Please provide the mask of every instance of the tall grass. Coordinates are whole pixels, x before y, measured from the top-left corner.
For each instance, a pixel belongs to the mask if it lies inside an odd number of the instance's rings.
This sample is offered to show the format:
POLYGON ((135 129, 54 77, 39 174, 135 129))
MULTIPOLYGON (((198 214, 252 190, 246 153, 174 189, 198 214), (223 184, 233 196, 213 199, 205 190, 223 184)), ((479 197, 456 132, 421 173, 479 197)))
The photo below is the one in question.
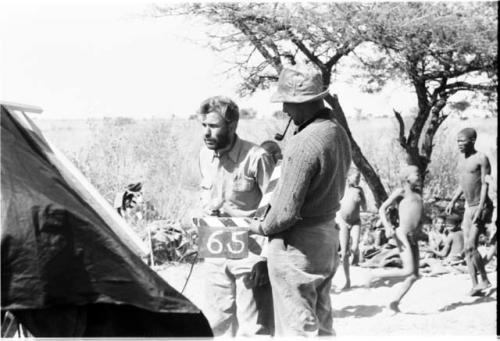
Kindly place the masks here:
MULTIPOLYGON (((144 183, 145 198, 152 203, 163 218, 175 221, 182 221, 194 207, 199 206, 198 192, 199 188, 198 154, 202 144, 202 132, 200 123, 195 120, 170 119, 126 120, 118 119, 88 120, 70 133, 74 136, 79 135, 79 141, 69 141, 67 130, 58 125, 44 122, 42 127, 49 139, 53 140, 90 180, 109 202, 113 202, 115 194, 119 192, 129 183, 140 181, 144 183)), ((495 119, 483 119, 464 121, 448 119, 436 136, 433 156, 425 186, 425 197, 450 197, 456 186, 456 168, 458 152, 456 146, 456 132, 466 126, 476 127, 480 136, 486 136, 486 143, 494 147, 497 133, 497 124, 495 119)), ((370 120, 352 120, 350 123, 353 134, 365 155, 380 176, 385 187, 390 193, 398 184, 398 173, 404 159, 404 154, 397 141, 398 133, 396 123, 393 119, 374 119, 370 120)), ((270 120, 241 120, 237 131, 241 137, 259 144, 265 140, 272 139, 276 132, 282 132, 286 124, 286 120, 268 119, 270 120)), ((373 200, 365 184, 369 208, 374 209, 373 200)), ((71 128, 71 121, 66 121, 64 126, 71 128)), ((286 148, 286 138, 281 144, 282 148, 286 148)))

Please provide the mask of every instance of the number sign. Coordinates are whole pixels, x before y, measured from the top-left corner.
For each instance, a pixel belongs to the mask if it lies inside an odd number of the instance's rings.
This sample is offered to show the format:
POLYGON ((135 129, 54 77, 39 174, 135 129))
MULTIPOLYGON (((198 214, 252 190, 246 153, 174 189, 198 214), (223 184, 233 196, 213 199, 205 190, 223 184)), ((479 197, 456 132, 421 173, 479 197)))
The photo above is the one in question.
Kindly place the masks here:
POLYGON ((243 226, 248 226, 246 219, 241 221, 238 225, 238 219, 226 218, 206 217, 208 218, 194 219, 195 226, 197 225, 199 233, 199 255, 203 258, 218 258, 239 259, 248 257, 248 229, 243 226))

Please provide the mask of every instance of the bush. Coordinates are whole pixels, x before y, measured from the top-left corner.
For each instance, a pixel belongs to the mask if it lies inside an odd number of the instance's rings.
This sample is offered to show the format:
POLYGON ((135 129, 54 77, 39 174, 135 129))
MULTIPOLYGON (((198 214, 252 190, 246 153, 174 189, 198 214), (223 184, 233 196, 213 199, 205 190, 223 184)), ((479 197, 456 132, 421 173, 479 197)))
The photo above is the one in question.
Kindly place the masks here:
MULTIPOLYGON (((65 130, 49 129, 46 137, 55 142, 107 200, 112 203, 116 194, 128 184, 141 181, 144 187, 144 196, 148 203, 142 214, 142 220, 137 220, 135 228, 142 238, 148 238, 148 224, 153 224, 152 233, 155 256, 159 265, 163 262, 184 261, 189 253, 196 250, 196 233, 186 221, 192 208, 199 206, 199 182, 198 155, 203 142, 200 123, 192 120, 159 119, 139 121, 125 125, 117 126, 114 120, 88 120, 77 129, 71 131, 70 136, 81 136, 79 143, 68 138, 65 130)), ((405 155, 397 141, 398 132, 394 117, 386 119, 351 121, 351 129, 363 152, 380 176, 383 184, 390 193, 399 185, 398 171, 404 163, 405 155)), ((458 118, 451 121, 449 117, 435 136, 435 147, 424 189, 425 201, 431 201, 434 197, 450 198, 457 185, 456 165, 458 153, 455 139, 457 131, 464 126, 458 118)), ((238 135, 259 144, 265 140, 271 139, 278 132, 282 133, 286 125, 286 121, 275 119, 263 120, 244 120, 239 123, 238 135)), ((486 133, 496 137, 497 131, 496 119, 474 122, 479 134, 486 133)), ((369 210, 375 210, 374 202, 368 187, 361 183, 367 196, 369 210)), ((285 150, 287 141, 295 129, 291 126, 286 138, 279 145, 285 150)))
POLYGON ((240 119, 252 119, 256 118, 257 114, 257 112, 255 109, 249 108, 244 108, 239 110, 240 115, 240 119))

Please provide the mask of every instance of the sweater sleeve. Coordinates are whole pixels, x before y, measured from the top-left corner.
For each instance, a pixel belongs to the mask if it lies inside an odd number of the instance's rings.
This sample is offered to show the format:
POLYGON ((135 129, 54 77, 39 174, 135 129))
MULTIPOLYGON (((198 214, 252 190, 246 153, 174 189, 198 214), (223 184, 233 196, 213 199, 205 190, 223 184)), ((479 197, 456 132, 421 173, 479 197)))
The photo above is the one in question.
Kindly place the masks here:
POLYGON ((261 227, 264 234, 269 235, 281 232, 293 226, 298 220, 302 219, 300 212, 310 186, 311 180, 318 171, 318 161, 315 150, 314 145, 301 139, 301 143, 294 143, 289 145, 285 153, 284 158, 281 175, 277 189, 274 193, 270 203, 271 207, 261 227))

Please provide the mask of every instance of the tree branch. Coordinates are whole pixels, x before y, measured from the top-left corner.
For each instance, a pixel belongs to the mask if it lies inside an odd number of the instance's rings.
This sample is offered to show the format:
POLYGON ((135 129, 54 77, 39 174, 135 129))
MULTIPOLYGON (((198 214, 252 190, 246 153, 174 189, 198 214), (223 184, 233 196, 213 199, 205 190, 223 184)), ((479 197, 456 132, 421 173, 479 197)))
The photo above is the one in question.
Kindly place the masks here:
POLYGON ((250 28, 241 20, 235 17, 234 25, 243 32, 262 55, 264 58, 270 62, 277 72, 279 74, 281 71, 282 67, 281 63, 276 60, 256 36, 254 32, 252 32, 250 28))
POLYGON ((404 122, 400 113, 394 109, 393 110, 394 114, 398 122, 399 126, 399 137, 398 139, 400 144, 404 150, 407 150, 408 147, 407 142, 405 135, 405 126, 404 122))
POLYGON ((442 70, 425 73, 421 74, 419 78, 424 81, 429 80, 433 80, 439 78, 455 78, 466 74, 471 72, 480 71, 485 71, 485 65, 470 65, 461 69, 449 70, 442 70))
POLYGON ((424 136, 422 146, 422 152, 421 159, 428 163, 430 162, 434 145, 433 143, 434 137, 437 131, 443 122, 448 116, 448 114, 440 114, 447 103, 448 97, 443 95, 438 101, 431 111, 431 118, 427 129, 424 136))
POLYGON ((351 45, 351 43, 347 42, 340 48, 337 51, 325 64, 328 69, 331 69, 342 57, 347 55, 352 51, 353 51, 356 46, 359 45, 359 42, 355 43, 355 45, 351 45))
POLYGON ((484 84, 473 84, 466 82, 460 81, 456 81, 458 82, 451 83, 447 85, 446 85, 445 89, 448 91, 454 91, 454 92, 462 90, 474 91, 478 90, 485 91, 492 91, 497 89, 497 85, 495 84, 486 85, 484 84))
POLYGON ((295 36, 291 30, 288 30, 288 33, 292 42, 296 45, 301 52, 316 65, 322 70, 326 70, 326 67, 324 63, 314 54, 307 48, 299 38, 295 36))

